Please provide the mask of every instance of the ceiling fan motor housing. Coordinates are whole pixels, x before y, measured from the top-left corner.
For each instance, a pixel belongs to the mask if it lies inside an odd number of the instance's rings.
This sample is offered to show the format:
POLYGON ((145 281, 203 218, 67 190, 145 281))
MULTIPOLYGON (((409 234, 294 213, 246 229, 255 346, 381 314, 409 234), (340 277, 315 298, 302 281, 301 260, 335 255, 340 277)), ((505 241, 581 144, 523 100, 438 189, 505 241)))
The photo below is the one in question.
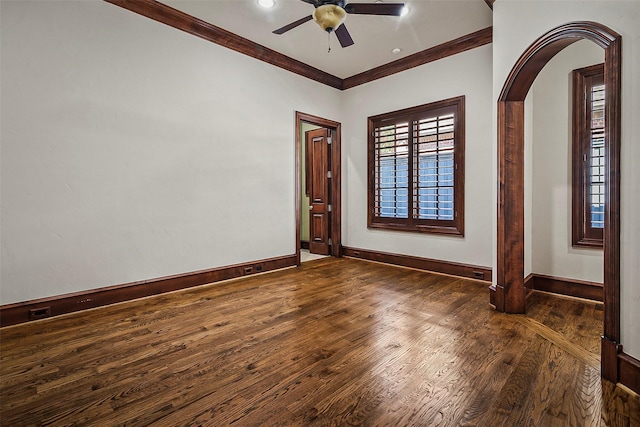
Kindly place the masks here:
POLYGON ((355 43, 344 24, 347 14, 372 15, 401 16, 404 3, 349 3, 348 0, 301 0, 302 2, 313 5, 315 9, 312 15, 308 15, 278 29, 273 31, 274 34, 280 35, 313 19, 323 30, 329 33, 335 32, 337 38, 343 48, 353 45, 355 43))

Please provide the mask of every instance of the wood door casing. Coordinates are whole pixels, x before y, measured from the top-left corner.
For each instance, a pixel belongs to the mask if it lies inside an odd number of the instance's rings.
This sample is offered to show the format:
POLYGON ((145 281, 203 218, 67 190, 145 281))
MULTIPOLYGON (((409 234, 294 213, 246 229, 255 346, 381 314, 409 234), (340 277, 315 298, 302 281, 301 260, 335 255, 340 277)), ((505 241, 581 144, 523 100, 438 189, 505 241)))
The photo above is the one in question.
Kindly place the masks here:
POLYGON ((331 136, 330 129, 322 128, 305 132, 305 138, 307 158, 307 187, 309 194, 309 249, 311 253, 326 255, 330 253, 329 237, 330 233, 330 190, 328 174, 329 175, 331 158, 329 154, 328 138, 331 136))
MULTIPOLYGON (((331 210, 329 231, 331 240, 330 255, 334 257, 341 257, 342 240, 341 225, 342 214, 341 203, 342 194, 341 187, 341 124, 335 121, 305 113, 296 110, 295 115, 295 162, 296 176, 301 177, 304 169, 300 169, 305 163, 305 159, 301 158, 302 148, 305 143, 305 132, 302 128, 304 124, 325 128, 330 130, 332 137, 332 141, 330 145, 331 177, 329 181, 331 210)), ((297 264, 300 265, 301 227, 301 216, 308 218, 308 206, 304 210, 300 209, 302 205, 302 192, 306 190, 301 184, 301 179, 297 179, 295 188, 296 196, 295 226, 296 230, 295 243, 297 264)))

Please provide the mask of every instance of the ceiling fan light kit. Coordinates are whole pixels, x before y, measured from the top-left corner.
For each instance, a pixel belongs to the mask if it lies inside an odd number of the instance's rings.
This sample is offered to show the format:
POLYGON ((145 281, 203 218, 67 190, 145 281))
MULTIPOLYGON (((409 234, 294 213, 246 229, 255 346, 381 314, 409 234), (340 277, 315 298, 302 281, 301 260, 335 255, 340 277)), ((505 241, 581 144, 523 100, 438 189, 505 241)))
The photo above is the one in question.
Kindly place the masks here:
POLYGON ((331 32, 337 28, 345 21, 347 13, 342 7, 334 4, 324 4, 315 9, 312 16, 314 20, 324 31, 331 32))

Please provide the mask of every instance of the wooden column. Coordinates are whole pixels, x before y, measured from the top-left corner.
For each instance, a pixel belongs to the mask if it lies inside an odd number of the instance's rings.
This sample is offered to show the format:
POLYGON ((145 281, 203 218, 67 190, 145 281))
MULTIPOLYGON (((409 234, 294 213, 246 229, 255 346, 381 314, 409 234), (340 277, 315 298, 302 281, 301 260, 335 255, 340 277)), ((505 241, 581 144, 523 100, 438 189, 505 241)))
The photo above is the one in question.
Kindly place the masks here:
POLYGON ((525 313, 524 262, 524 111, 524 101, 502 101, 498 103, 499 175, 498 228, 498 252, 496 300, 496 309, 508 313, 525 313))

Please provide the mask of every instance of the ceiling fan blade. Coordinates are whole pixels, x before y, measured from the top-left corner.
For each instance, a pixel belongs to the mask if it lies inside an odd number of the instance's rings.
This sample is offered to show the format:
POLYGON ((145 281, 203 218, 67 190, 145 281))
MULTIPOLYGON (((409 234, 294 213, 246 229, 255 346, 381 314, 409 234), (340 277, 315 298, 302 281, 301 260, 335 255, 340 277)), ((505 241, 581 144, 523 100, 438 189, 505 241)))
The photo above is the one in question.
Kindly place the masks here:
POLYGON ((343 24, 342 24, 334 31, 340 43, 343 48, 350 46, 354 44, 354 42, 347 29, 345 25, 343 24))
POLYGON ((401 3, 350 3, 345 6, 346 11, 351 14, 383 15, 400 16, 405 4, 401 3))
POLYGON ((300 0, 306 3, 313 4, 311 5, 317 6, 316 1, 314 0, 300 0))
POLYGON ((274 34, 278 34, 279 35, 284 33, 304 23, 313 19, 311 15, 305 17, 291 23, 273 31, 274 34))

